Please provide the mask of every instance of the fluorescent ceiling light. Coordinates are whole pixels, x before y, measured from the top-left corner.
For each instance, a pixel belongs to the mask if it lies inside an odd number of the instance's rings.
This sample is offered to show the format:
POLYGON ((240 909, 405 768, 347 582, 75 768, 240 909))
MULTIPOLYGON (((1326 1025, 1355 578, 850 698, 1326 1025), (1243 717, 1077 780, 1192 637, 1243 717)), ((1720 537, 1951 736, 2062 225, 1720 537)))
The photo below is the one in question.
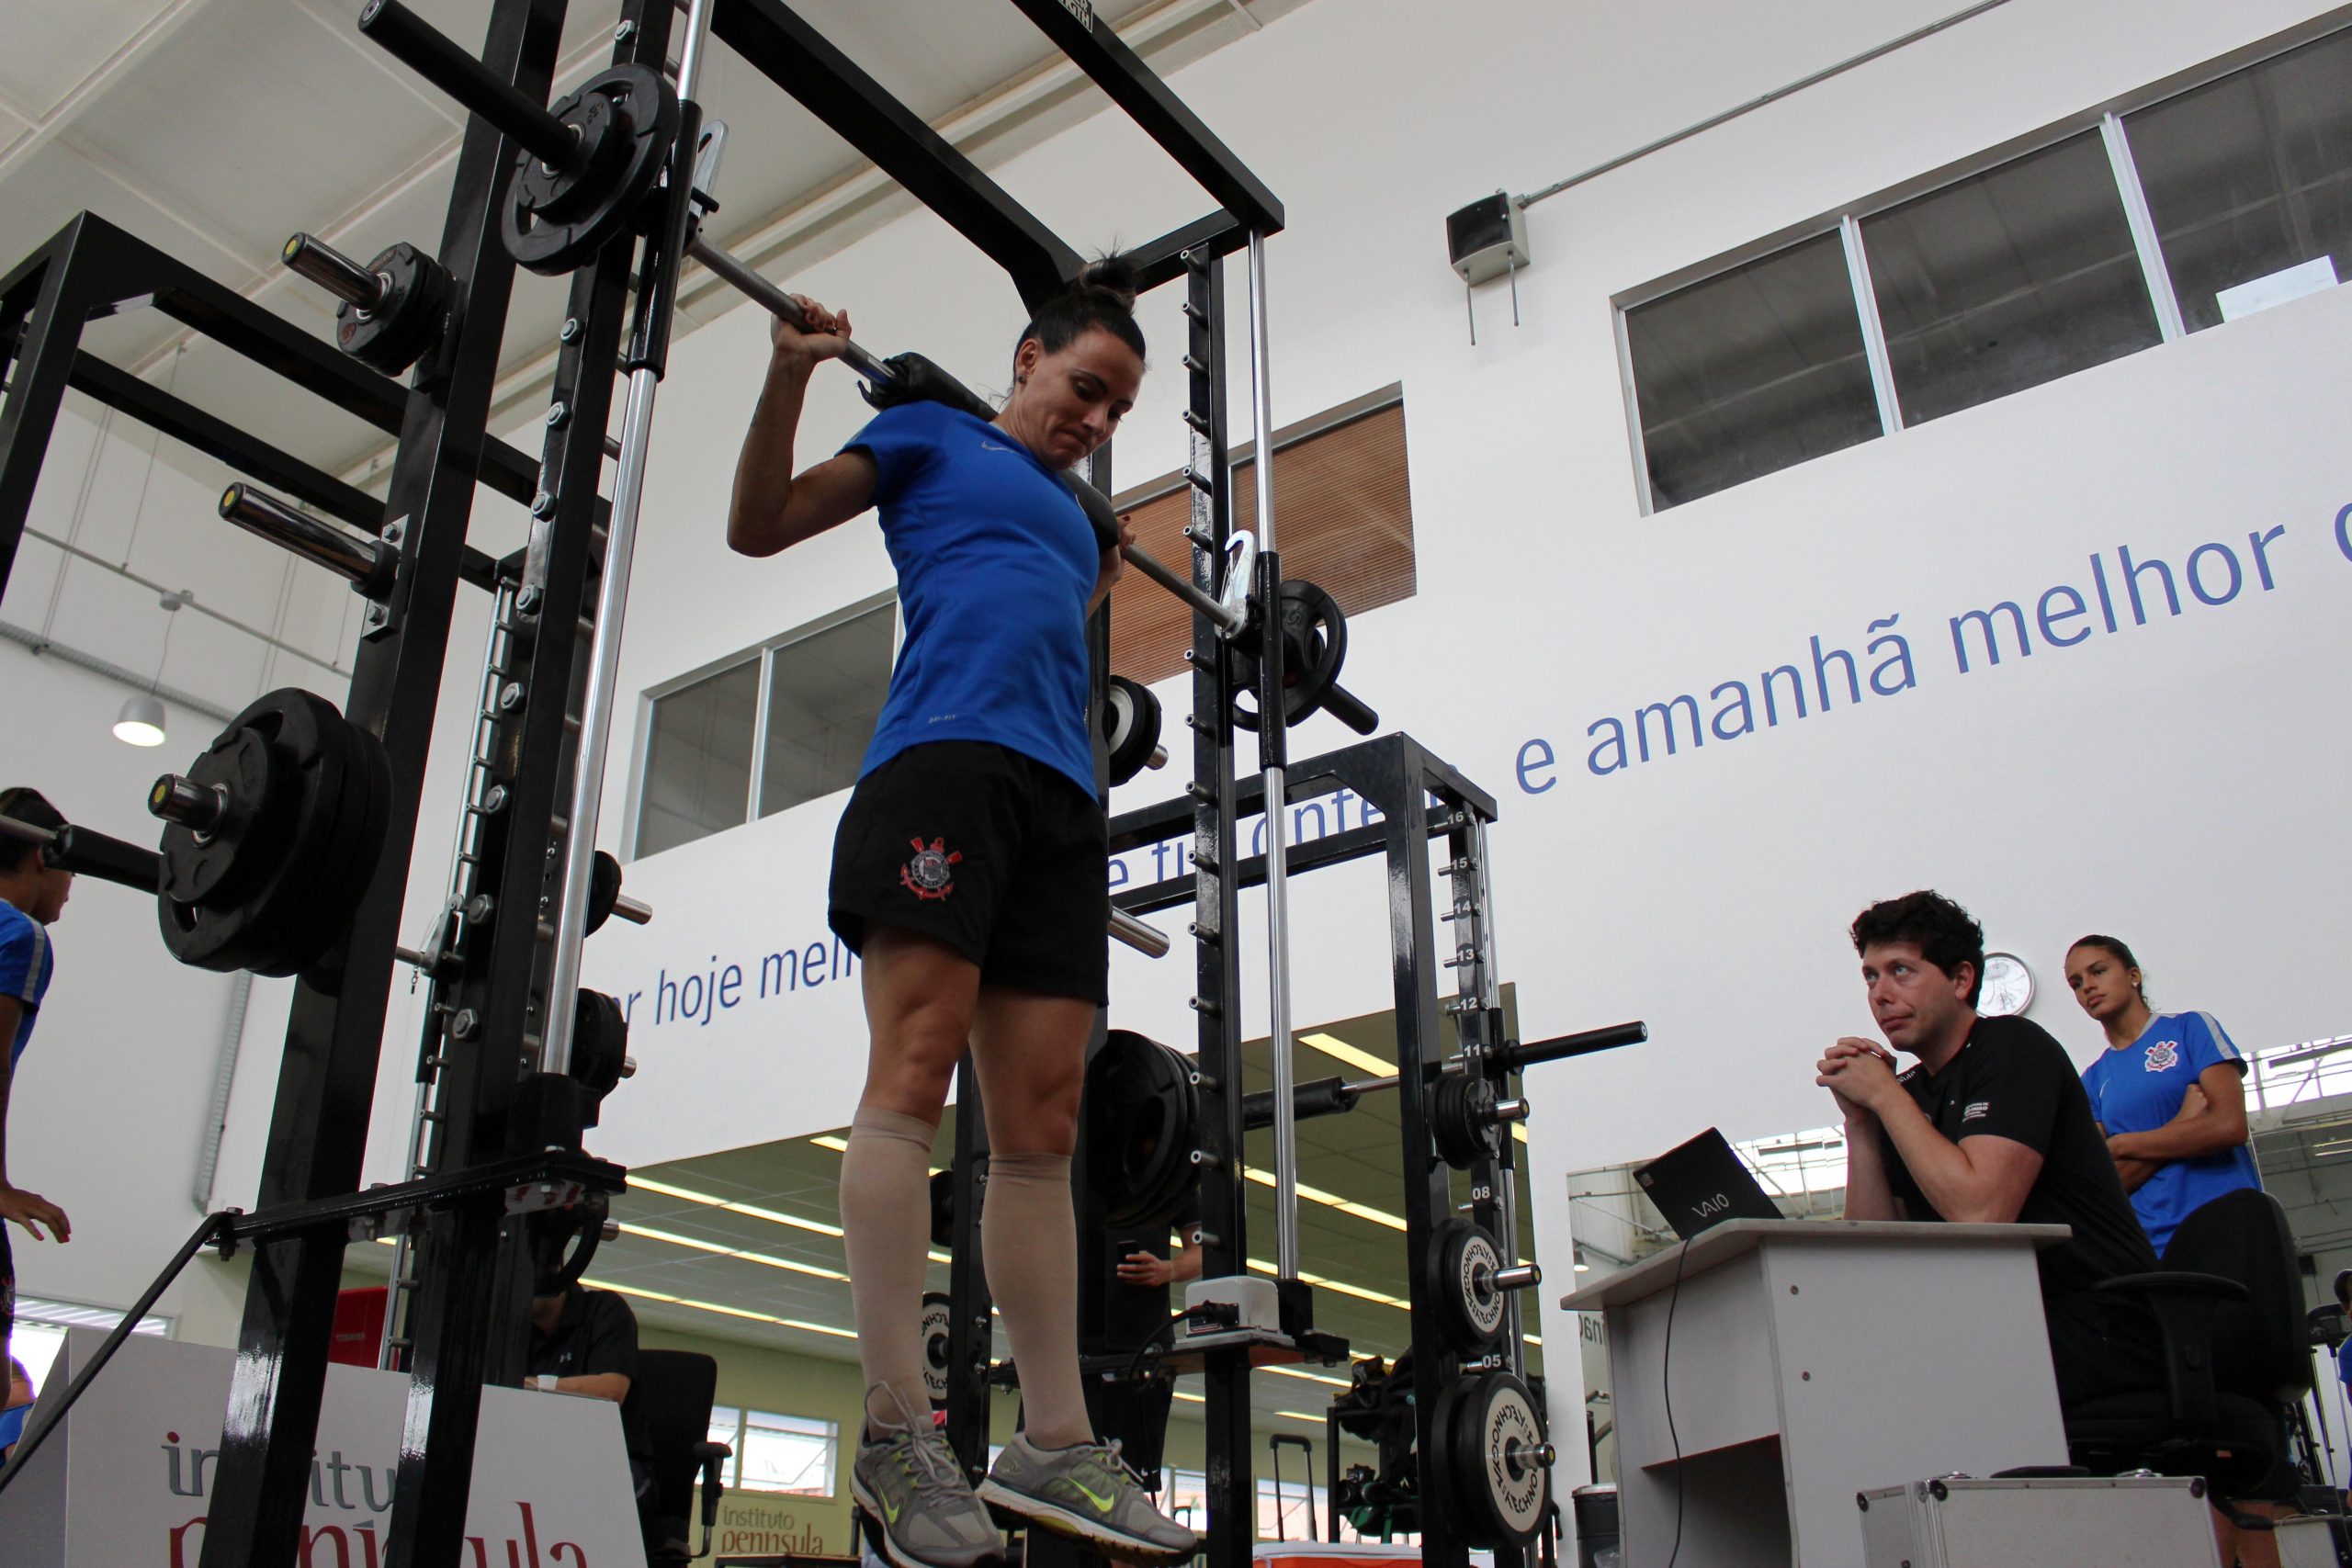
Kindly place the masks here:
POLYGON ((1177 1400, 1195 1404, 1205 1404, 1205 1396, 1180 1389, 1173 1391, 1173 1397, 1177 1400))
POLYGON ((1277 1416, 1312 1423, 1324 1421, 1326 1417, 1320 1415, 1316 1415, 1301 1412, 1284 1410, 1273 1412, 1277 1416))
POLYGON ((844 1234, 839 1226, 752 1205, 724 1200, 713 1195, 675 1186, 633 1174, 628 1179, 631 1188, 769 1221, 776 1224, 839 1238, 844 1234))
POLYGON ((1396 1072, 1395 1066, 1329 1033, 1317 1032, 1295 1037, 1298 1043, 1310 1046, 1340 1062, 1374 1077, 1389 1076, 1396 1072))
MULTIPOLYGON (((1410 1304, 1408 1301, 1375 1291, 1301 1270, 1297 1277, 1306 1283, 1356 1298, 1410 1312, 1410 1304)), ((1276 1266, 1268 1260, 1253 1258, 1246 1260, 1250 1270, 1270 1276, 1277 1274, 1276 1266)))
POLYGON ((698 1238, 622 1222, 618 1228, 623 1234, 652 1239, 716 1255, 737 1258, 769 1267, 845 1282, 850 1277, 842 1271, 726 1246, 698 1238))
POLYGON ((1296 1366, 1279 1365, 1259 1369, 1277 1374, 1328 1384, 1343 1388, 1351 1386, 1350 1380, 1309 1371, 1296 1366))
POLYGON ((834 1337, 855 1338, 854 1331, 747 1310, 651 1290, 590 1279, 583 1276, 580 1282, 586 1287, 719 1314, 789 1327, 834 1337))
POLYGON ((818 1146, 841 1153, 847 1153, 848 1147, 847 1140, 830 1134, 814 1136, 809 1141, 818 1146))
MULTIPOLYGON (((1339 1195, 1304 1183, 1295 1183, 1295 1189, 1299 1196, 1307 1200, 1373 1222, 1400 1232, 1408 1228, 1406 1220, 1394 1214, 1344 1199, 1339 1195)), ((1274 1174, 1261 1168, 1251 1167, 1246 1172, 1249 1179, 1270 1188, 1277 1185, 1274 1174)))

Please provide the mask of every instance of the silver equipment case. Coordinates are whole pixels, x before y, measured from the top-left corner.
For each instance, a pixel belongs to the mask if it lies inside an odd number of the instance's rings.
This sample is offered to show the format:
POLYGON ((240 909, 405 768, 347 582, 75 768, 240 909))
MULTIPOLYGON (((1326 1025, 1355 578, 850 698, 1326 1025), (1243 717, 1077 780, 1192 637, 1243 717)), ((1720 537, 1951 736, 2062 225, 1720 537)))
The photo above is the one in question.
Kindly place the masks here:
POLYGON ((2075 1564, 2078 1568, 2212 1568, 2216 1544, 2202 1481, 2142 1474, 2118 1477, 1976 1479, 1955 1475, 1859 1494, 1867 1568, 2014 1568, 2035 1562, 2075 1564))

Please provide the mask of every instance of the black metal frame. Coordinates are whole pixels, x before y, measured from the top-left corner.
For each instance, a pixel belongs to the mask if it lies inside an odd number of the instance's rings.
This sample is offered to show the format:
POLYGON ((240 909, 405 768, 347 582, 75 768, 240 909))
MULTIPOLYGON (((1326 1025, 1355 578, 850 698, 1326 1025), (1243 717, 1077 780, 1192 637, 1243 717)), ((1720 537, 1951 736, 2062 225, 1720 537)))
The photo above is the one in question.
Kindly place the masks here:
MULTIPOLYGON (((1470 1548, 1459 1526, 1464 1513, 1435 1456, 1444 1393, 1484 1371, 1526 1373, 1517 1315, 1495 1353, 1465 1360, 1443 1337, 1423 1268, 1438 1225, 1457 1213, 1453 1170, 1438 1156, 1430 1126, 1437 1081, 1448 1071, 1485 1074, 1502 1094, 1509 1076, 1529 1062, 1628 1042, 1639 1030, 1523 1049, 1506 1040, 1484 945, 1468 941, 1440 947, 1430 841, 1444 840, 1451 920, 1484 920, 1484 830, 1498 813, 1494 798, 1408 736, 1396 733, 1289 765, 1282 810, 1348 788, 1383 815, 1379 822, 1295 845, 1286 859, 1289 873, 1381 855, 1386 866, 1406 1219, 1403 1256, 1410 1286, 1422 1559, 1437 1568, 1466 1568, 1470 1548), (1459 995, 1441 1000, 1437 977, 1450 967, 1462 975, 1459 995), (1448 1060, 1440 1015, 1451 1014, 1462 1053, 1448 1060)), ((1217 907, 1228 921, 1235 894, 1266 881, 1265 857, 1231 864, 1237 824, 1267 809, 1262 784, 1251 779, 1221 802, 1182 798, 1120 815, 1110 826, 1114 854, 1193 833, 1211 852, 1192 878, 1171 878, 1123 890, 1114 903, 1137 916, 1200 898, 1201 922, 1217 907)), ((1203 1148, 1210 1155, 1203 1214, 1235 1226, 1234 1246, 1208 1254, 1209 1274, 1238 1272, 1247 1266, 1238 1240, 1242 1096, 1221 1093, 1217 1115, 1208 1112, 1214 1087, 1239 1084, 1238 1026, 1229 1021, 1235 992, 1227 943, 1201 930, 1203 1148)), ((1240 1540, 1218 1533, 1217 1488, 1249 1488, 1247 1371, 1208 1361, 1212 1564, 1242 1563, 1250 1554, 1246 1523, 1240 1540), (1221 1450, 1240 1473, 1221 1478, 1214 1470, 1221 1450)), ((1468 1173, 1468 1213, 1509 1248, 1515 1245, 1511 1211, 1515 1141, 1506 1134, 1468 1173)), ((1524 1568, 1528 1553, 1506 1546, 1494 1552, 1498 1568, 1524 1568)), ((1212 686, 1216 672, 1201 671, 1195 683, 1212 686)), ((1204 753, 1220 743, 1203 734, 1204 753)))

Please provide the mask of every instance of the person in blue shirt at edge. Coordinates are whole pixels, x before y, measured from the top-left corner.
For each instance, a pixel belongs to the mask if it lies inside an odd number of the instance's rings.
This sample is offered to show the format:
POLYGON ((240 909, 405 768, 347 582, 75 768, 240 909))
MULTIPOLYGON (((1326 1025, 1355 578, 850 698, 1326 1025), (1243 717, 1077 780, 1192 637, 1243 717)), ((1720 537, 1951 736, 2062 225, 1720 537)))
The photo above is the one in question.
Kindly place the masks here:
POLYGON ((2205 1012, 2155 1013, 2146 1000, 2142 972, 2130 948, 2115 937, 2093 934, 2076 941, 2066 955, 2066 978, 2084 1011, 2102 1026, 2108 1049, 2081 1075, 2097 1118, 2150 1242, 2161 1257, 2179 1223, 2203 1203, 2230 1190, 2261 1186, 2251 1152, 2244 1083, 2248 1066, 2219 1021, 2205 1012))
MULTIPOLYGON (((2336 1273, 2333 1285, 2335 1299, 2346 1316, 2348 1324, 2352 1324, 2352 1269, 2336 1273)), ((2347 1400, 2352 1400, 2352 1336, 2348 1336, 2338 1348, 2336 1354, 2338 1379, 2345 1386, 2347 1400)))
MULTIPOLYGON (((8 1175, 6 1132, 16 1068, 28 1045, 54 967, 47 928, 59 919, 71 894, 74 874, 44 865, 38 846, 25 840, 0 835, 0 1040, 8 1043, 6 1071, 0 1078, 0 1358, 6 1358, 13 1326, 16 1288, 12 1254, 5 1221, 15 1221, 38 1240, 46 1240, 45 1225, 61 1244, 70 1240, 71 1227, 66 1213, 42 1196, 16 1186, 8 1175)), ((51 831, 66 824, 61 813, 36 790, 21 786, 0 791, 0 816, 51 831)))
POLYGON ((795 475, 794 440, 812 373, 849 341, 849 317, 802 298, 808 332, 775 321, 765 378, 735 476, 727 541, 740 554, 769 557, 877 507, 905 619, 905 637, 860 778, 837 830, 828 894, 831 926, 862 958, 869 1063, 840 1173, 842 1223, 867 1396, 851 1489, 878 1553, 899 1568, 977 1568, 1005 1553, 988 1505, 1133 1562, 1169 1563, 1193 1556, 1200 1538, 1158 1512, 1114 1445, 1098 1442, 1085 1406, 1078 1360, 1076 1235, 1069 1181, 1085 1044, 1107 999, 1107 824, 1094 783, 1085 625, 1122 571, 1058 476, 1105 443, 1135 400, 1146 366, 1129 266, 1106 257, 1039 309, 1015 342, 1009 397, 992 421, 933 401, 911 401, 882 411, 835 455, 795 475), (1017 1362, 1026 1420, 975 1495, 930 1417, 920 1330, 929 1226, 929 1164, 935 1131, 967 1040, 980 1078, 992 1152, 981 1228, 987 1277, 1017 1362))

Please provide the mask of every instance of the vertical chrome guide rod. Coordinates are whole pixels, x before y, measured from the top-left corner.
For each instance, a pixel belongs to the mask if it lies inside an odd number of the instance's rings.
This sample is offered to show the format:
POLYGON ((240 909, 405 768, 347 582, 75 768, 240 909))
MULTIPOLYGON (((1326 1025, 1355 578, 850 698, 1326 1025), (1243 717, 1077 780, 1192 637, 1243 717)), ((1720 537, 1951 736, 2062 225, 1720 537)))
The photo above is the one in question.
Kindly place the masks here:
MULTIPOLYGON (((659 373, 641 366, 629 378, 597 601, 592 659, 575 750, 574 781, 565 831, 565 871, 539 1060, 542 1072, 565 1073, 570 1067, 582 953, 609 743, 624 618, 659 373)), ((675 85, 681 101, 693 101, 708 28, 711 0, 691 0, 675 85)))
MULTIPOLYGON (((1284 768, 1276 764, 1264 770, 1262 800, 1267 827, 1265 882, 1270 966, 1270 1047, 1272 1053, 1276 1191, 1277 1276, 1283 1280, 1297 1279, 1300 1262, 1297 1215, 1297 1152, 1286 895, 1287 812, 1284 768)), ((1260 554, 1275 551, 1272 470, 1273 423, 1271 411, 1270 360, 1263 234, 1252 231, 1249 246, 1252 409, 1255 452, 1254 475, 1260 554)), ((1267 708, 1264 722, 1283 723, 1279 706, 1267 708)), ((1261 635, 1278 637, 1280 628, 1270 621, 1261 635)))

